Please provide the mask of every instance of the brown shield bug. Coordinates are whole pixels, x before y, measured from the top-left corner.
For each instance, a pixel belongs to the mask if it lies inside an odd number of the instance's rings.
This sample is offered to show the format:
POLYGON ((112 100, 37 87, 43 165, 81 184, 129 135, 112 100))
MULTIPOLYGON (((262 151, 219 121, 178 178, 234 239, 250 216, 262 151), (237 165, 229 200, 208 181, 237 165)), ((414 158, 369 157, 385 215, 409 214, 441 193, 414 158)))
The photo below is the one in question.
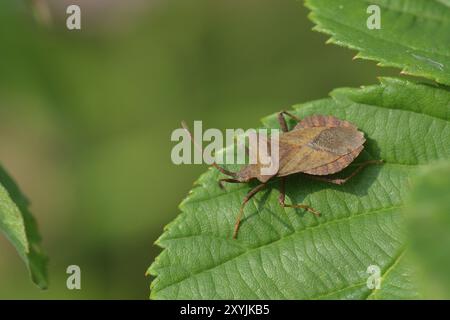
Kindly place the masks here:
MULTIPOLYGON (((365 141, 364 134, 358 130, 356 126, 347 121, 339 119, 333 116, 319 115, 314 115, 307 117, 302 120, 288 112, 283 111, 278 114, 278 120, 282 132, 279 136, 279 148, 278 171, 272 175, 261 175, 261 163, 245 165, 239 172, 232 172, 221 167, 213 162, 214 167, 231 178, 219 179, 219 185, 223 188, 223 182, 234 183, 246 183, 255 178, 261 183, 250 191, 244 198, 237 217, 232 238, 236 239, 245 206, 249 200, 265 187, 271 178, 280 178, 280 191, 279 202, 282 207, 299 208, 304 209, 318 216, 321 214, 306 204, 285 204, 285 177, 297 173, 304 173, 310 175, 315 179, 339 185, 345 183, 367 165, 372 164, 382 163, 382 160, 371 160, 358 164, 357 169, 346 178, 336 179, 321 177, 339 172, 348 166, 363 150, 365 141), (286 122, 285 115, 297 121, 296 125, 290 132, 286 122)), ((183 128, 190 132, 186 125, 182 123, 183 128)))

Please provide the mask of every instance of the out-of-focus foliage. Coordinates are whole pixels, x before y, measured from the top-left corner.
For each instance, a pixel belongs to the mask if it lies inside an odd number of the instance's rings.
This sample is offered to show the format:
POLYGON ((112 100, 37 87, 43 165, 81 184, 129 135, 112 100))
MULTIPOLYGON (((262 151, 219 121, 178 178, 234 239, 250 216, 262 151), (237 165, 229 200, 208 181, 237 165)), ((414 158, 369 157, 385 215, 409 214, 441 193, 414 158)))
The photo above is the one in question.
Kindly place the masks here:
POLYGON ((369 2, 365 0, 306 0, 306 4, 312 11, 310 17, 317 24, 314 29, 331 35, 330 42, 359 51, 356 57, 379 61, 382 66, 400 67, 404 73, 429 78, 441 83, 450 85, 450 22, 450 1, 446 0, 373 0, 369 2), (374 11, 369 10, 369 5, 378 5, 381 24, 379 29, 370 30, 365 22, 374 11))
POLYGON ((29 204, 27 200, 22 194, 17 186, 0 165, 0 229, 12 243, 23 260, 26 264, 30 272, 32 279, 40 288, 45 289, 47 286, 47 276, 46 265, 47 259, 43 253, 40 245, 41 239, 37 229, 36 223, 28 209, 29 204))
POLYGON ((450 173, 450 162, 443 162, 430 167, 425 168, 413 182, 413 190, 405 212, 409 226, 410 238, 412 239, 411 248, 415 264, 418 268, 417 275, 419 284, 423 293, 423 297, 429 299, 450 299, 450 278, 449 274, 450 266, 450 173))
MULTIPOLYGON (((157 243, 165 249, 148 271, 157 277, 152 284, 151 298, 161 299, 409 299, 418 297, 418 292, 412 279, 413 267, 404 256, 407 244, 403 228, 405 222, 402 211, 409 188, 409 180, 422 166, 437 160, 450 158, 450 91, 399 79, 383 78, 381 84, 357 89, 335 89, 329 98, 294 106, 294 113, 300 118, 315 114, 332 115, 351 122, 364 132, 367 140, 362 155, 355 160, 355 164, 370 159, 383 159, 384 165, 369 167, 343 185, 337 186, 324 182, 318 182, 299 174, 287 177, 286 194, 292 203, 306 203, 323 214, 318 218, 301 210, 283 209, 278 202, 279 193, 276 178, 269 183, 266 192, 260 192, 246 208, 238 239, 231 238, 234 222, 244 197, 254 185, 228 186, 225 192, 216 183, 221 176, 216 170, 210 170, 199 179, 190 194, 180 205, 182 212, 159 239, 157 243), (381 287, 377 290, 367 287, 367 270, 370 265, 379 266, 381 273, 381 287)), ((276 114, 262 120, 266 127, 279 128, 276 114)), ((356 168, 352 164, 341 176, 347 176, 356 168)))
POLYGON ((307 11, 299 2, 291 0, 191 0, 143 1, 150 5, 129 16, 122 11, 113 20, 108 17, 112 3, 132 3, 132 1, 82 1, 82 31, 66 31, 64 6, 51 7, 52 21, 49 26, 38 24, 27 5, 32 1, 2 0, 0 4, 0 160, 19 184, 31 202, 31 209, 38 221, 46 251, 51 258, 49 266, 50 282, 49 290, 40 293, 25 276, 26 271, 11 245, 0 238, 0 298, 144 298, 148 296, 148 280, 144 276, 144 271, 160 250, 152 244, 162 231, 162 227, 178 215, 177 205, 191 187, 194 179, 205 169, 201 166, 174 166, 170 159, 170 134, 182 120, 203 120, 205 127, 226 128, 246 128, 258 125, 256 119, 297 102, 323 97, 333 88, 374 82, 379 71, 374 64, 351 61, 352 54, 343 49, 325 45, 325 37, 310 30, 313 25, 306 19, 307 11), (66 267, 72 264, 80 265, 82 272, 82 291, 69 291, 66 287, 66 267), (96 11, 84 4, 96 3, 96 11))

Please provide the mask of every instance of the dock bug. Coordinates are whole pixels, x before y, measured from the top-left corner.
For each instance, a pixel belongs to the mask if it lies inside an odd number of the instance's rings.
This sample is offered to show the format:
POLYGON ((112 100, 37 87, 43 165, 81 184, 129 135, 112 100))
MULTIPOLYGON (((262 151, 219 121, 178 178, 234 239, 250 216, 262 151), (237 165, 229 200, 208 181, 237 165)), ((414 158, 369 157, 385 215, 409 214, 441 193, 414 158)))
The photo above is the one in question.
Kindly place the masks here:
MULTIPOLYGON (((215 163, 211 164, 222 173, 230 177, 219 180, 219 184, 223 189, 223 183, 246 183, 253 179, 257 179, 261 183, 248 192, 244 198, 234 226, 233 239, 237 237, 238 232, 245 205, 260 191, 265 187, 270 179, 279 178, 280 184, 280 191, 279 202, 282 207, 299 208, 306 210, 318 216, 321 215, 318 211, 305 204, 285 204, 285 177, 297 173, 305 173, 318 180, 340 185, 346 182, 368 165, 382 163, 382 160, 371 160, 360 163, 357 168, 347 178, 335 179, 322 176, 333 174, 343 170, 363 151, 365 139, 363 133, 359 131, 356 126, 347 121, 328 115, 314 115, 307 117, 302 120, 287 111, 283 111, 278 114, 278 120, 282 132, 279 136, 279 164, 278 171, 272 175, 262 175, 262 163, 245 165, 239 172, 231 172, 215 163), (289 116, 297 122, 294 128, 289 132, 285 116, 289 116)), ((183 127, 189 132, 187 126, 182 122, 183 127)))

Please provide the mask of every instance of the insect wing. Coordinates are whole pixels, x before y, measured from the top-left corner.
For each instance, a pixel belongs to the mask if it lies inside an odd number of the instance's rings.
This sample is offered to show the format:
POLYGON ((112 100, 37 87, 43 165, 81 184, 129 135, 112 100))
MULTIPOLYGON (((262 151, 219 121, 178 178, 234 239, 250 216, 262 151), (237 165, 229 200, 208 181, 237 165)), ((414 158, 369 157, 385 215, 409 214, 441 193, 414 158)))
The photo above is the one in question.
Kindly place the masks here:
MULTIPOLYGON (((299 172, 310 172, 312 169, 325 166, 358 149, 358 154, 362 149, 361 147, 365 140, 362 133, 353 128, 345 127, 336 127, 332 128, 324 127, 311 127, 309 128, 294 130, 283 135, 280 139, 280 168, 277 176, 284 176, 299 172)), ((329 174, 325 172, 322 174, 329 174)))

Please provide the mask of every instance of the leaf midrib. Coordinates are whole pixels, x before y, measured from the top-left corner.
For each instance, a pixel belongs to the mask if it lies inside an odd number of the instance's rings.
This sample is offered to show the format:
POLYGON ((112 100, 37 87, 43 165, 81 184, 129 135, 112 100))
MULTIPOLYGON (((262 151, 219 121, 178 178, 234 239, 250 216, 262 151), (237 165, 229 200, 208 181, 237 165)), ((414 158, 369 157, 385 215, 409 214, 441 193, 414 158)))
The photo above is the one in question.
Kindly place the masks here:
MULTIPOLYGON (((403 257, 406 251, 406 250, 405 246, 399 253, 392 263, 381 276, 380 281, 381 284, 386 277, 398 264, 403 257)), ((368 300, 370 297, 374 296, 377 292, 377 290, 376 289, 372 289, 371 291, 364 299, 368 300)))

